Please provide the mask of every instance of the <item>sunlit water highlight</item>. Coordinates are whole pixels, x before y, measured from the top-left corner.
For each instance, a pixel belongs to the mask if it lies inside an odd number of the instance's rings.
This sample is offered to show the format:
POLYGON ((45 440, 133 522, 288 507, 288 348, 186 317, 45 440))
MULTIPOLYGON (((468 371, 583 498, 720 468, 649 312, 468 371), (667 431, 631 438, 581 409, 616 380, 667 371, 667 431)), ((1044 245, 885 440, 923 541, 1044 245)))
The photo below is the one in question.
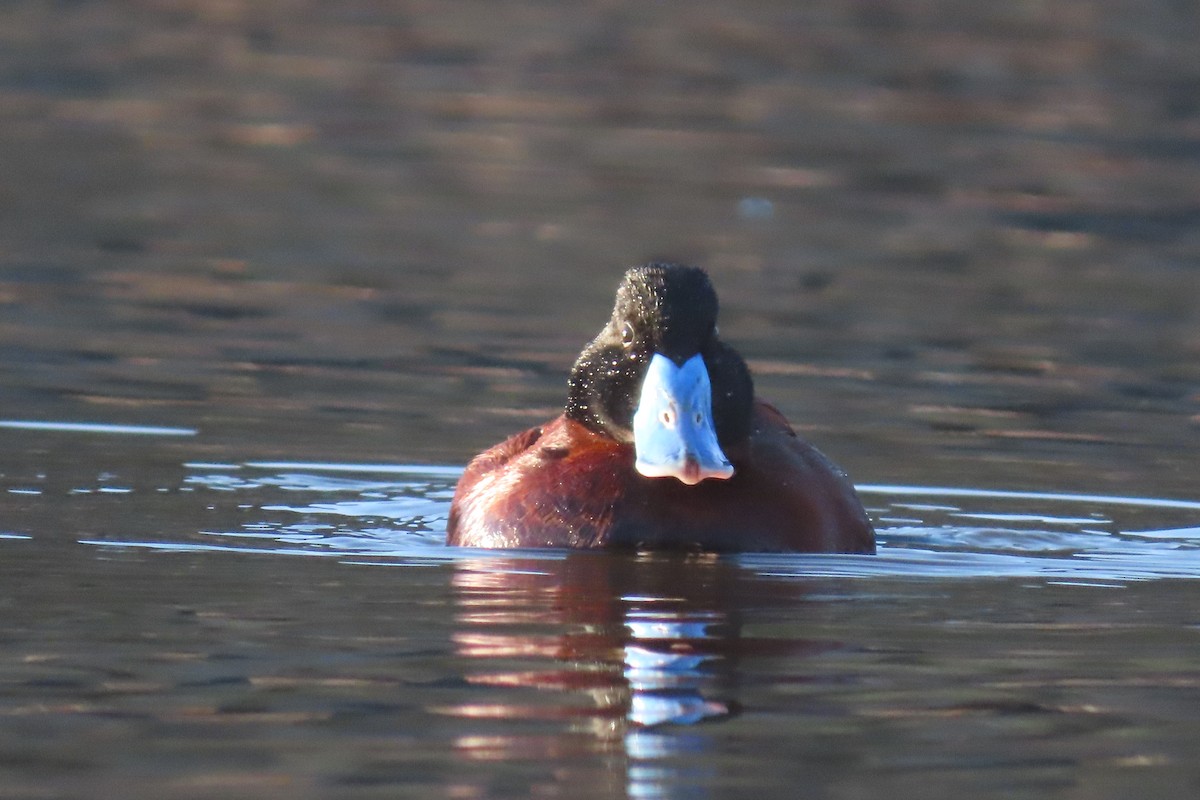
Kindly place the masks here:
POLYGON ((9 420, 0 420, 0 428, 36 431, 101 434, 106 435, 159 436, 175 436, 188 437, 197 435, 198 431, 192 428, 157 426, 57 421, 9 420))
MULTIPOLYGON (((1177 499, 894 485, 860 485, 860 491, 877 526, 880 552, 875 556, 746 554, 730 558, 750 570, 776 577, 1031 577, 1057 582, 1118 586, 1126 582, 1166 578, 1200 578, 1200 501, 1177 499)), ((200 494, 211 510, 235 512, 244 519, 238 524, 210 527, 182 538, 132 539, 113 531, 84 542, 95 546, 188 550, 273 552, 282 555, 320 555, 383 564, 433 563, 489 554, 443 546, 445 523, 459 467, 291 462, 216 463, 190 462, 180 491, 200 494)), ((546 550, 536 556, 557 559, 563 554, 546 550)))

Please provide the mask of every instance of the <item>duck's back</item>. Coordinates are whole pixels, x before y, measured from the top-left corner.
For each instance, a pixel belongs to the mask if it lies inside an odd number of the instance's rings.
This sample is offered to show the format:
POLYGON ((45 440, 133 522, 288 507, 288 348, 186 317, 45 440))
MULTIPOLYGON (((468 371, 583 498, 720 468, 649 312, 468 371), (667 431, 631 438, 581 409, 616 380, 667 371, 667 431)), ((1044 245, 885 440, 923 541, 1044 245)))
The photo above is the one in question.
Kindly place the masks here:
POLYGON ((447 544, 491 548, 522 548, 555 547, 582 548, 602 546, 612 525, 617 500, 628 491, 628 475, 632 462, 631 449, 602 437, 564 416, 516 435, 475 457, 468 465, 457 486, 448 521, 447 544))

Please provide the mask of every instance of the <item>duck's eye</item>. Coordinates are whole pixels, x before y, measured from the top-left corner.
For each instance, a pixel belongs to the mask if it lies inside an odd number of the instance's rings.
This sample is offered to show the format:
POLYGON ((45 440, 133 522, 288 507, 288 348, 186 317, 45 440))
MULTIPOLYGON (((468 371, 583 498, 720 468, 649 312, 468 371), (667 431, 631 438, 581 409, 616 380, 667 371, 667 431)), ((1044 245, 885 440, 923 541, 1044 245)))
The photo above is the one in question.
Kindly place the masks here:
POLYGON ((635 334, 632 325, 628 322, 622 323, 621 334, 621 338, 622 344, 626 347, 632 346, 635 340, 635 334))

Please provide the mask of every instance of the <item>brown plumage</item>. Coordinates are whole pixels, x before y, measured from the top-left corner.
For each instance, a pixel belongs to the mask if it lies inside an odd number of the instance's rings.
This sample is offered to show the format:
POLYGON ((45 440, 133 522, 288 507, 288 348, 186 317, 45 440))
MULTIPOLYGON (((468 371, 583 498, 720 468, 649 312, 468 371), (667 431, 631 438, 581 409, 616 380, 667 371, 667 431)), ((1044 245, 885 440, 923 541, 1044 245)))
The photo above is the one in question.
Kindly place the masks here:
POLYGON ((564 416, 514 436, 474 458, 460 480, 451 509, 448 544, 492 548, 533 547, 590 548, 603 546, 720 551, 875 552, 873 529, 846 475, 810 444, 797 437, 779 411, 760 401, 755 408, 754 427, 741 452, 729 453, 736 471, 732 479, 687 486, 669 478, 644 478, 633 470, 633 445, 620 444, 564 416))
MULTIPOLYGON (((611 321, 581 355, 573 370, 566 413, 547 424, 515 435, 472 459, 455 489, 446 536, 450 545, 493 548, 544 547, 581 548, 614 547, 722 551, 875 552, 873 529, 848 477, 814 447, 798 437, 779 411, 756 399, 742 358, 716 337, 716 295, 701 271, 673 265, 652 265, 628 272, 611 321), (709 477, 732 465, 732 478, 706 477, 690 486, 704 455, 685 454, 677 467, 662 468, 681 477, 646 477, 641 462, 655 458, 643 441, 635 444, 634 409, 647 403, 643 387, 653 353, 665 354, 672 364, 685 364, 697 353, 711 382, 711 413, 706 428, 720 441, 709 477)), ((699 423, 705 409, 697 405, 695 418, 699 423)))

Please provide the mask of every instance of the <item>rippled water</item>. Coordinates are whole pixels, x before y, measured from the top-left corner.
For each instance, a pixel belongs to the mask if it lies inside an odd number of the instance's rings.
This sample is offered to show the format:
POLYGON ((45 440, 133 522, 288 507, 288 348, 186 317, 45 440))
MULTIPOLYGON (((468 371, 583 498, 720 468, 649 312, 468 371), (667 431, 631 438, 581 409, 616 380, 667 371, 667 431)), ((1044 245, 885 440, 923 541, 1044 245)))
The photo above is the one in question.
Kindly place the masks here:
POLYGON ((1200 449, 1200 85, 1197 4, 1167 0, 677 3, 16 2, 0 5, 0 798, 739 797, 1183 797, 1200 793, 1200 580, 1196 454, 1200 449), (441 545, 449 496, 460 467, 481 448, 559 413, 569 364, 606 318, 622 269, 661 256, 707 266, 722 299, 721 334, 748 358, 758 389, 857 481, 881 536, 878 556, 703 556, 453 550, 441 545))
POLYGON ((120 456, 111 470, 86 460, 2 478, 10 514, 0 544, 5 612, 0 627, 0 773, 14 798, 50 787, 67 797, 99 790, 136 797, 431 796, 722 797, 751 792, 786 798, 800 785, 819 794, 942 791, 1049 795, 1071 787, 1091 797, 1177 796, 1197 779, 1191 747, 1200 733, 1200 603, 1200 502, 1195 500, 892 485, 859 486, 881 536, 878 556, 798 555, 700 556, 467 550, 441 544, 457 466, 312 462, 173 461, 169 430, 8 421, 11 428, 120 456))
MULTIPOLYGON (((860 490, 878 530, 879 554, 873 557, 839 555, 741 556, 731 559, 745 568, 767 574, 800 577, 1041 577, 1068 582, 1106 585, 1159 578, 1200 578, 1200 501, 1174 499, 911 486, 861 485, 860 490)), ((243 464, 185 463, 187 474, 179 486, 154 487, 155 491, 191 497, 184 502, 195 509, 197 503, 223 524, 175 537, 147 540, 127 539, 115 530, 83 543, 100 546, 243 551, 396 559, 401 562, 487 557, 444 546, 445 523, 460 468, 412 465, 252 462, 243 464)), ((135 493, 132 487, 101 485, 74 489, 72 495, 135 493)), ((12 494, 41 495, 36 485, 7 489, 12 494)))
MULTIPOLYGON (((948 487, 861 484, 859 488, 879 534, 879 553, 872 557, 842 555, 738 556, 731 559, 746 569, 798 577, 1039 577, 1101 585, 1160 578, 1200 578, 1200 500, 948 487)), ((400 561, 484 558, 488 554, 444 547, 445 525, 460 466, 292 462, 215 463, 194 461, 181 463, 178 482, 134 485, 107 471, 53 499, 45 473, 6 485, 7 494, 60 508, 64 502, 79 506, 78 514, 87 517, 89 504, 116 495, 136 503, 139 495, 169 496, 182 522, 200 511, 209 522, 198 530, 161 531, 148 538, 131 537, 119 530, 102 530, 79 541, 88 545, 176 550, 220 550, 351 557, 369 556, 400 561)), ((127 436, 192 436, 191 429, 85 423, 0 420, 0 429, 127 436)))

